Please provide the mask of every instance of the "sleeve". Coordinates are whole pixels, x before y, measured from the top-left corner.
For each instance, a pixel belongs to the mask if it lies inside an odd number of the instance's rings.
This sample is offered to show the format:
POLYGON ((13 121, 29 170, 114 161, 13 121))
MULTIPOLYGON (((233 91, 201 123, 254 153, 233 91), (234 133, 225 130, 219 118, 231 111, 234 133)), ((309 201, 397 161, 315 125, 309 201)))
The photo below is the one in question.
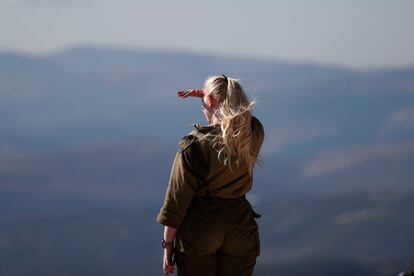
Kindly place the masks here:
POLYGON ((194 136, 188 135, 180 140, 173 163, 168 183, 167 191, 166 191, 163 205, 157 216, 157 221, 161 224, 177 228, 181 223, 185 216, 189 205, 198 189, 199 182, 199 178, 203 176, 201 171, 196 169, 203 166, 202 154, 198 150, 197 142, 194 136))

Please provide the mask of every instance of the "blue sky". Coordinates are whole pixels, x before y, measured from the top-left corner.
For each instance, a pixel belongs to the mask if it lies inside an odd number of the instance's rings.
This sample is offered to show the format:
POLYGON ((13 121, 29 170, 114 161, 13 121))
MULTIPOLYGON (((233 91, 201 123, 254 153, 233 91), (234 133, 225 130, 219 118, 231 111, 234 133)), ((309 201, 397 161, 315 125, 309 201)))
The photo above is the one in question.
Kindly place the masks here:
POLYGON ((67 47, 79 45, 95 45, 131 48, 177 49, 201 52, 259 57, 333 64, 362 69, 367 68, 408 66, 414 64, 414 15, 414 1, 408 0, 346 0, 296 0, 274 1, 221 0, 202 1, 178 0, 172 1, 160 0, 5 0, 0 1, 0 50, 14 50, 35 53, 47 53, 67 47))

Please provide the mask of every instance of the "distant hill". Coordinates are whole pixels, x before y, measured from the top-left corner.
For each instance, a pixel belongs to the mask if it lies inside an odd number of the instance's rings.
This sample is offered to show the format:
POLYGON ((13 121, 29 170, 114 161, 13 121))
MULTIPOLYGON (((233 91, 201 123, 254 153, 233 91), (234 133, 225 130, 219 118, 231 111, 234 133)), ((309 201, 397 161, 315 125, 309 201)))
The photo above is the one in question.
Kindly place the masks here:
MULTIPOLYGON (((184 100, 175 96, 176 90, 201 87, 207 76, 225 73, 229 76, 240 78, 247 93, 258 101, 255 113, 265 126, 266 137, 262 152, 267 164, 265 171, 258 169, 258 177, 264 181, 274 181, 279 186, 277 190, 304 189, 312 182, 323 183, 341 181, 334 175, 346 172, 348 183, 357 183, 361 189, 360 179, 369 179, 381 186, 388 185, 390 181, 382 177, 378 178, 372 170, 388 174, 389 179, 397 180, 403 187, 411 186, 413 174, 409 168, 414 149, 414 68, 368 71, 351 71, 336 67, 311 64, 290 63, 285 61, 205 55, 174 51, 170 52, 86 47, 75 47, 46 56, 32 56, 4 51, 0 55, 0 156, 34 153, 75 149, 80 146, 110 143, 135 142, 141 145, 157 142, 171 156, 177 140, 190 131, 189 125, 196 122, 206 123, 201 111, 199 102, 194 99, 184 100), (371 167, 370 173, 360 170, 361 166, 371 167), (336 166, 328 159, 336 156, 336 166)), ((335 184, 326 184, 322 189, 337 188, 335 184)))
POLYGON ((155 215, 161 205, 178 140, 192 129, 189 125, 196 122, 206 124, 197 99, 179 99, 175 94, 178 89, 201 88, 207 76, 225 74, 239 79, 250 97, 257 99, 255 114, 265 126, 265 141, 261 154, 265 163, 264 169, 256 167, 253 190, 248 196, 263 216, 260 220, 263 251, 258 268, 258 275, 280 274, 287 275, 301 275, 306 271, 313 275, 393 275, 412 258, 414 224, 409 218, 414 209, 411 198, 414 192, 414 67, 360 71, 325 65, 261 59, 219 56, 173 51, 157 51, 86 47, 74 47, 45 56, 35 56, 14 52, 0 52, 0 261, 0 275, 18 275, 30 272, 34 275, 101 275, 105 272, 120 271, 133 275, 139 264, 144 276, 159 273, 153 268, 160 263, 159 239, 162 229, 155 221, 155 215))

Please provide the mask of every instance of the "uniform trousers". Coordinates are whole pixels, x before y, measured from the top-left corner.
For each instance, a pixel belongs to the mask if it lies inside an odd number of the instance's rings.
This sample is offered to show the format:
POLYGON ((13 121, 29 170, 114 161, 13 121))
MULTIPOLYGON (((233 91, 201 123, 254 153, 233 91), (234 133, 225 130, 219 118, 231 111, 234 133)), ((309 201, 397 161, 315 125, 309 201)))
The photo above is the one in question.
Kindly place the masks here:
POLYGON ((257 225, 256 218, 261 216, 255 212, 245 196, 243 197, 235 199, 224 199, 212 197, 202 198, 194 198, 183 221, 177 229, 176 238, 176 254, 177 276, 252 276, 256 262, 256 258, 260 255, 260 245, 258 223, 257 225))

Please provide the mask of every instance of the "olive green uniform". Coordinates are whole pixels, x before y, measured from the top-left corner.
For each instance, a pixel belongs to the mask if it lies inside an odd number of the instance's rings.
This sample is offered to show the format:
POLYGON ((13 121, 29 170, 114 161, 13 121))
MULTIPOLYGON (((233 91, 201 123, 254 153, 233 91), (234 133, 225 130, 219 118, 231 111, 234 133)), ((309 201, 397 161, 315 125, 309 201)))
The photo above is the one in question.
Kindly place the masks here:
MULTIPOLYGON (((259 229, 255 219, 259 217, 245 197, 246 193, 251 189, 253 180, 248 173, 247 165, 241 161, 239 166, 232 164, 232 172, 223 163, 218 160, 218 153, 210 144, 210 140, 199 140, 200 135, 208 133, 217 133, 221 130, 219 126, 203 126, 195 124, 195 129, 180 140, 173 164, 163 205, 157 216, 157 221, 164 225, 178 228, 176 235, 177 263, 177 271, 179 276, 183 275, 187 276, 220 275, 226 276, 237 275, 251 275, 256 262, 256 258, 260 253, 259 229)), ((252 115, 252 123, 253 151, 258 155, 264 139, 264 133, 263 126, 257 118, 252 115)))

